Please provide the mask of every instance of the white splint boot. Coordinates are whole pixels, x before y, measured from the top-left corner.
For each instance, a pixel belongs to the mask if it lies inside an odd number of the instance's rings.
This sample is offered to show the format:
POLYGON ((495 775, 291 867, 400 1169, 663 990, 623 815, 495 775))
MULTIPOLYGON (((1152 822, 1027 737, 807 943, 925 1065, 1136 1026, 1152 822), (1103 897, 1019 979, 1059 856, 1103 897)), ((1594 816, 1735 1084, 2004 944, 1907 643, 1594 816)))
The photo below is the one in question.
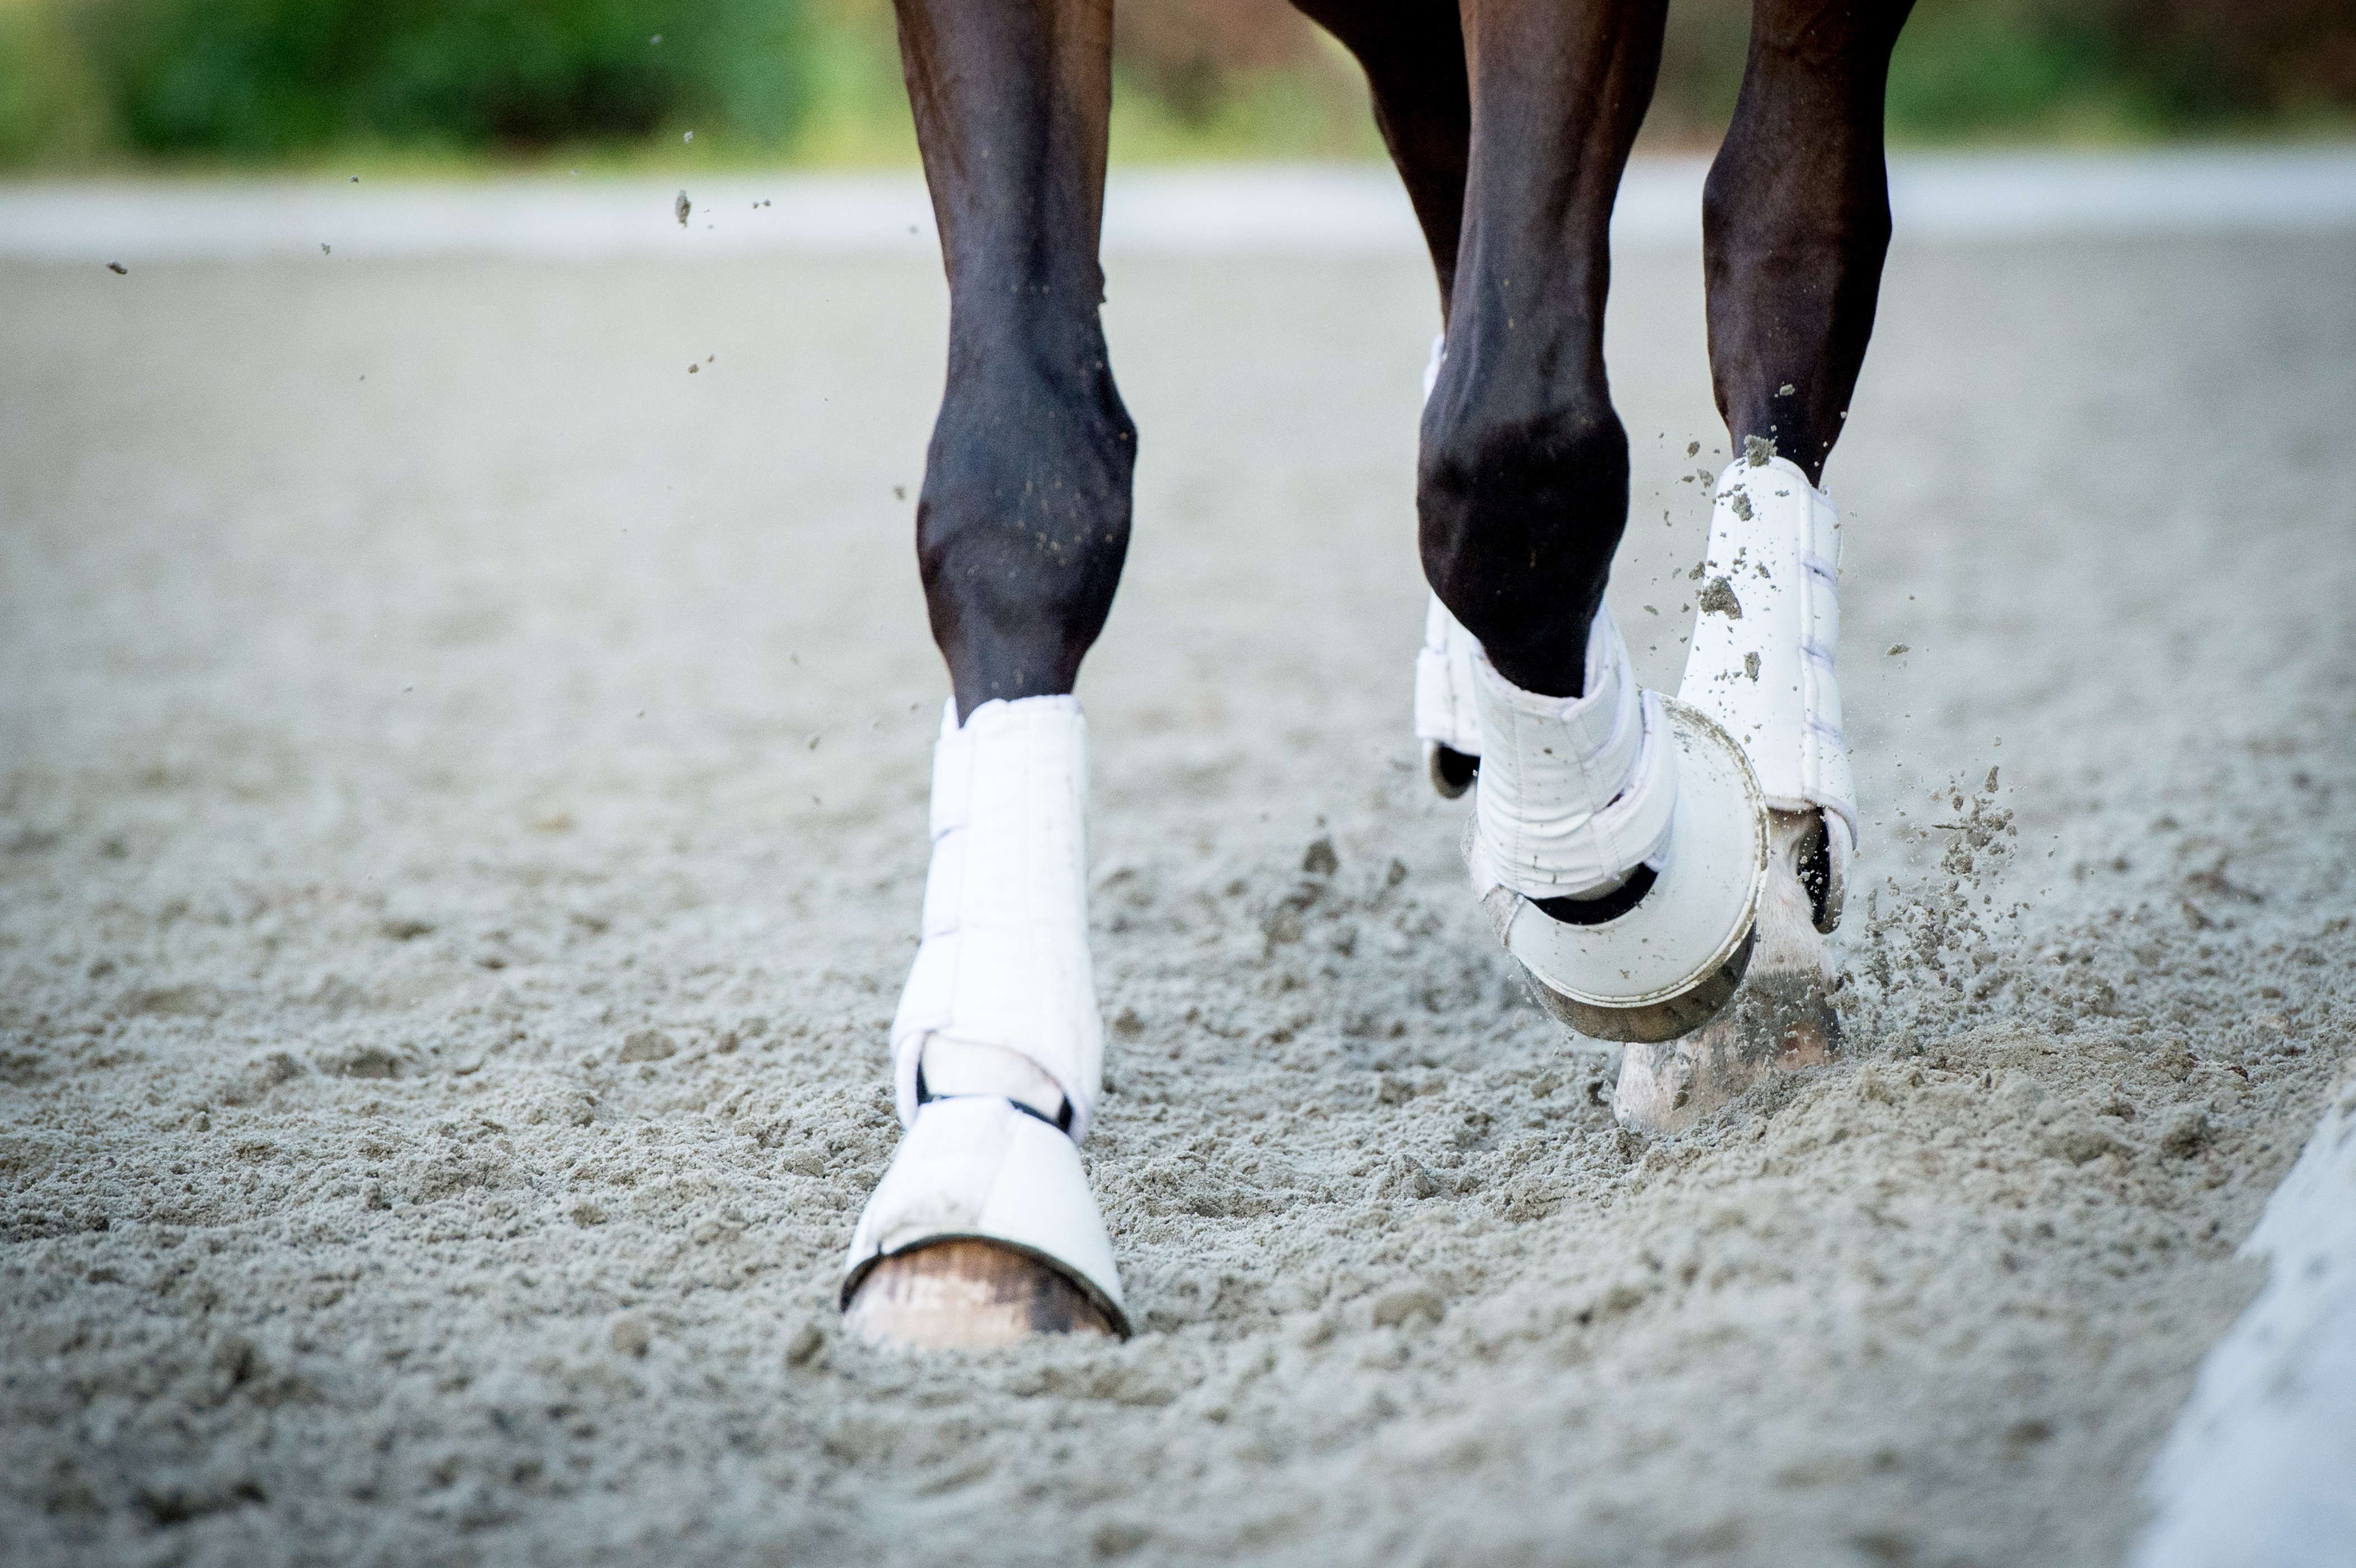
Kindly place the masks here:
POLYGON ((1539 984, 1540 999, 1558 1018, 1594 1038, 1663 1041, 1701 1027, 1731 999, 1747 965, 1768 865, 1765 804, 1739 746, 1703 714, 1638 689, 1622 639, 1607 608, 1591 627, 1581 697, 1554 698, 1515 688, 1476 650, 1472 662, 1483 753, 1466 852, 1474 886, 1503 943, 1539 984))
MULTIPOLYGON (((1461 626, 1435 594, 1429 595, 1424 641, 1417 658, 1414 715, 1415 734, 1421 744, 1427 776, 1436 791, 1448 800, 1461 797, 1473 781, 1481 754, 1481 738, 1472 663, 1480 651, 1477 640, 1461 626)), ((1445 337, 1436 335, 1422 379, 1423 399, 1428 405, 1445 358, 1445 337)))
POLYGON ((1699 592, 1697 625, 1678 693, 1679 700, 1710 717, 1740 745, 1770 809, 1796 813, 1821 812, 1824 824, 1822 854, 1803 866, 1817 929, 1829 934, 1840 918, 1850 862, 1858 843, 1858 812, 1835 669, 1838 630, 1837 580, 1840 548, 1839 510, 1797 466, 1756 441, 1720 476, 1699 592))
POLYGON ((1102 1034, 1087 945, 1085 832, 1087 736, 1076 698, 1057 696, 983 703, 959 725, 950 704, 936 750, 931 811, 932 854, 924 904, 922 940, 891 1030, 891 1043, 903 1141, 855 1229, 840 1297, 847 1308, 865 1274, 884 1258, 952 1239, 986 1240, 1033 1256, 1072 1281, 1124 1337, 1130 1329, 1109 1243, 1078 1155, 1101 1081, 1102 1034))
POLYGON ((1472 666, 1481 652, 1477 640, 1457 622, 1434 593, 1429 599, 1424 643, 1418 654, 1415 692, 1415 732, 1422 746, 1427 776, 1437 792, 1451 800, 1462 795, 1473 781, 1483 748, 1472 666))

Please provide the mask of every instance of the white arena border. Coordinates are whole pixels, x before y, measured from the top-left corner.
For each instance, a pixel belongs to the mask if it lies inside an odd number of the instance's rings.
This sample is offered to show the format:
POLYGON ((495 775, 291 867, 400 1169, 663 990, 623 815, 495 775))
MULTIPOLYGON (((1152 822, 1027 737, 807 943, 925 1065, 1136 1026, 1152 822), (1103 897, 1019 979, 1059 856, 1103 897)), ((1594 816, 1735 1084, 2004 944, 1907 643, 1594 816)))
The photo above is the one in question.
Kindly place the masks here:
MULTIPOLYGON (((234 261, 328 253, 346 259, 481 257, 569 261, 767 255, 936 256, 933 215, 917 174, 912 172, 587 178, 545 176, 432 183, 346 177, 0 184, 0 260, 75 262, 234 261), (672 216, 682 182, 694 206, 684 228, 672 216)), ((1903 156, 1891 160, 1891 199, 1903 242, 2356 231, 2356 145, 2315 146, 1903 156)), ((1420 242, 1398 179, 1383 166, 1240 166, 1116 169, 1107 191, 1105 252, 1114 257, 1420 255, 1420 242)), ((1705 159, 1644 157, 1632 163, 1614 217, 1614 239, 1623 245, 1697 245, 1705 159)))
POLYGON ((2203 1361, 2193 1392, 2144 1484, 2156 1513, 2130 1560, 2130 1568, 2346 1568, 2356 1562, 2356 1069, 2343 1070, 2325 1114, 2241 1251, 2269 1262, 2268 1281, 2254 1303, 2203 1361))

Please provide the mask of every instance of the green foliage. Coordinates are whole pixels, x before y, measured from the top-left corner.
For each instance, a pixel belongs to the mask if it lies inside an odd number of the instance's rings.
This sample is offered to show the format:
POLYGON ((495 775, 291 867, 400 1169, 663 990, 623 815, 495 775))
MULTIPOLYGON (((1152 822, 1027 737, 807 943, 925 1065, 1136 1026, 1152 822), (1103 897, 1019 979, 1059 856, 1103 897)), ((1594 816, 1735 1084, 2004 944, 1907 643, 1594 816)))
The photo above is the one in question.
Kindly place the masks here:
MULTIPOLYGON (((409 163, 563 152, 568 161, 908 163, 915 153, 888 0, 0 0, 0 167, 75 166, 161 156, 240 164, 355 156, 409 163)), ((1918 0, 1891 65, 1888 102, 1892 139, 1914 145, 2003 136, 2109 140, 2205 132, 2347 128, 2356 122, 2356 6, 2348 0, 1918 0)), ((1120 0, 1115 14, 1114 152, 1122 159, 1379 156, 1356 67, 1281 0, 1120 0)), ((1646 139, 1654 145, 1708 147, 1730 116, 1744 70, 1751 0, 1674 0, 1646 139)))
MULTIPOLYGON (((1900 143, 1933 144, 1994 137, 2111 140, 2275 127, 2347 125, 2356 106, 2356 7, 2344 0, 1916 0, 1891 61, 1887 97, 1889 132, 1900 143)), ((1751 0, 1676 0, 1669 13, 1660 78, 1646 134, 1655 141, 1698 146, 1712 144, 1731 115, 1747 54, 1751 0)))
POLYGON ((772 146, 791 135, 802 106, 801 50, 793 0, 80 0, 64 13, 124 145, 143 154, 203 153, 246 161, 366 145, 478 150, 635 139, 683 122, 772 146))
POLYGON ((0 1, 0 166, 87 161, 102 153, 112 139, 99 85, 58 16, 47 7, 0 1))
POLYGON ((1922 0, 1910 18, 1891 63, 1887 102, 1890 129, 1899 139, 1938 140, 2003 129, 2054 129, 2055 117, 2119 120, 2121 94, 2115 50, 2108 48, 2101 16, 2089 7, 2061 7, 2033 0, 1922 0))

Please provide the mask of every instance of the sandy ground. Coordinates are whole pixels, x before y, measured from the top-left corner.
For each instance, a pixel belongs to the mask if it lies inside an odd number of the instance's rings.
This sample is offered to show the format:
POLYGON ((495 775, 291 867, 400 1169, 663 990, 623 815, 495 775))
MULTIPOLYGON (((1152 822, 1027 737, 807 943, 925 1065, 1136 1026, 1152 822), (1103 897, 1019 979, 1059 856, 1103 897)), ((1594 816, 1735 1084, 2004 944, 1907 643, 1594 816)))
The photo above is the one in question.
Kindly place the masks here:
MULTIPOLYGON (((1856 419, 1828 478, 1848 511, 1844 677, 1870 839, 1847 929, 1852 1058, 1746 1101, 1710 1133, 1650 1144, 1612 1126, 1608 1054, 1558 1035, 1484 934, 1407 731, 1420 603, 1408 503, 1417 378, 1435 312, 1415 268, 1392 262, 1121 263, 1110 279, 1116 363, 1144 436, 1130 584, 1081 688, 1094 724, 1096 943, 1112 1080, 1090 1155, 1141 1335, 965 1359, 878 1359, 841 1337, 830 1304, 852 1219, 891 1151, 884 1031, 915 938, 929 737, 946 685, 926 636, 908 538, 946 314, 936 269, 897 262, 346 263, 0 268, 0 1530, 12 1563, 1037 1562, 2083 1564, 2116 1560, 2138 1522, 2137 1478, 2259 1271, 2233 1256, 2351 1054, 2356 852, 2356 500, 2344 456, 2356 416, 2356 244, 2344 237, 1900 249, 1856 419)), ((1623 254, 1611 354, 1640 479, 1614 598, 1648 679, 1674 682, 1714 445, 1691 256, 1623 254)))

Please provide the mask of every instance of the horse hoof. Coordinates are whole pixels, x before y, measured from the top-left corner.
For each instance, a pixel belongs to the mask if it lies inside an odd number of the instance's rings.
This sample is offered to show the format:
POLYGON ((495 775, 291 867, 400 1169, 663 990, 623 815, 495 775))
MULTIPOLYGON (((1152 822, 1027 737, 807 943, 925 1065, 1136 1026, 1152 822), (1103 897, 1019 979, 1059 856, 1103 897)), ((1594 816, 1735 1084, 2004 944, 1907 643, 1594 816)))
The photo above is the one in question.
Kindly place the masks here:
POLYGON ((1059 1271, 1025 1253, 984 1240, 943 1240, 880 1260, 859 1283, 844 1317, 847 1331, 873 1348, 892 1350, 985 1349, 1014 1344, 1034 1334, 1076 1334, 1116 1337, 1115 1327, 1091 1299, 1059 1271))
POLYGON ((1129 1329, 1109 1242, 1075 1144, 1055 1126, 1001 1098, 958 1096, 924 1101, 855 1228, 839 1301, 855 1333, 874 1342, 918 1348, 1002 1344, 1029 1334, 1087 1328, 1126 1338, 1129 1329), (1087 1311, 1061 1305, 1068 1294, 1087 1311))
POLYGON ((1839 1050, 1842 1031, 1831 998, 1835 977, 1804 868, 1825 832, 1821 812, 1770 812, 1770 867, 1762 897, 1751 969, 1725 1011, 1702 1027, 1677 1039, 1627 1047, 1615 1095, 1615 1113, 1624 1125, 1656 1133, 1681 1131, 1702 1123, 1769 1074, 1823 1065, 1839 1050))

